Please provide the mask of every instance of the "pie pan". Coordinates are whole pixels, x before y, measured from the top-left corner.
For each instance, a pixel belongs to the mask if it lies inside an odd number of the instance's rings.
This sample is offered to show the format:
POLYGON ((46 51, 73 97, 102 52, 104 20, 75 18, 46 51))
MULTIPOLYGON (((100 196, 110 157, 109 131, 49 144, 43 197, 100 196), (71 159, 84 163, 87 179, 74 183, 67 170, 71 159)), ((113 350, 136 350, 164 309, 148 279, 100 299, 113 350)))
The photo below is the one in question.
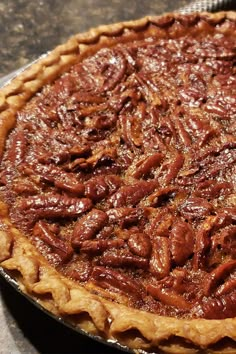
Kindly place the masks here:
MULTIPOLYGON (((1 216, 2 220, 0 244, 0 256, 4 270, 0 271, 13 285, 18 284, 22 292, 26 294, 36 303, 64 323, 77 330, 78 325, 79 330, 93 338, 108 343, 114 342, 120 349, 137 351, 180 353, 235 353, 236 326, 235 319, 229 316, 216 318, 179 318, 156 315, 127 305, 130 299, 123 301, 123 295, 116 301, 112 301, 117 293, 110 295, 97 287, 83 287, 55 270, 25 237, 9 220, 6 204, 1 201, 1 216)), ((190 29, 194 32, 202 28, 216 28, 216 41, 224 32, 231 31, 235 18, 235 13, 231 12, 213 14, 192 14, 188 16, 173 14, 169 14, 162 17, 148 17, 141 20, 100 27, 85 34, 78 35, 37 61, 4 87, 0 97, 1 119, 1 131, 0 148, 3 154, 6 139, 15 124, 15 116, 38 90, 54 81, 57 77, 77 62, 79 52, 80 60, 89 58, 100 49, 111 48, 118 42, 122 44, 140 39, 148 42, 150 36, 166 36, 166 30, 171 36, 189 33, 190 29)), ((178 227, 186 231, 189 248, 181 259, 172 250, 173 263, 181 266, 184 261, 188 262, 194 251, 197 255, 195 261, 202 265, 198 249, 202 247, 201 239, 196 248, 192 247, 193 239, 192 232, 186 222, 182 218, 178 227)), ((203 289, 206 293, 218 286, 220 276, 234 271, 235 261, 231 260, 228 268, 223 267, 217 272, 211 271, 209 277, 209 286, 203 289)), ((220 227, 220 221, 214 216, 209 216, 213 207, 207 202, 198 211, 197 219, 207 216, 220 227)), ((24 199, 17 207, 22 208, 35 209, 44 199, 32 198, 30 202, 24 199)), ((181 156, 177 155, 175 168, 167 177, 171 179, 176 177, 176 169, 182 169, 181 156)), ((158 151, 155 155, 155 160, 149 159, 145 166, 153 167, 164 157, 158 151)), ((171 297, 171 309, 176 298, 181 302, 182 309, 189 308, 182 296, 171 297)), ((192 220, 195 212, 187 205, 183 212, 188 220, 192 220)), ((234 313, 234 292, 231 298, 225 297, 224 301, 229 301, 229 312, 234 313)), ((134 178, 142 177, 146 172, 140 161, 139 168, 134 178)), ((127 293, 135 288, 124 277, 118 278, 127 285, 127 293)), ((112 282, 116 284, 115 275, 104 268, 108 278, 112 276, 112 282)), ((222 306, 220 299, 211 299, 213 306, 222 306)), ((147 260, 133 257, 132 259, 147 266, 147 260)), ((160 130, 168 141, 170 132, 164 130, 160 130)), ((103 268, 97 267, 95 277, 101 280, 98 274, 103 268)), ((223 214, 225 222, 229 222, 231 215, 223 214)), ((211 130, 204 139, 211 137, 216 132, 211 130)), ((234 144, 230 140, 226 154, 234 144)), ((161 106, 162 102, 156 98, 155 105, 161 106)), ((203 224, 207 231, 213 225, 203 224)), ((166 300, 165 291, 158 294, 166 300)), ((80 247, 75 237, 74 247, 80 247)), ((158 235, 158 240, 167 244, 166 238, 161 240, 158 235)), ((184 142, 188 143, 188 139, 182 133, 184 142)), ((231 189, 221 184, 219 188, 231 189)), ((82 226, 79 219, 78 223, 80 231, 82 226)), ((141 252, 133 247, 134 253, 141 252)), ((111 59, 110 65, 117 60, 111 59)), ((61 199, 57 195, 59 206, 61 199)), ((123 239, 118 245, 124 245, 123 239)), ((202 304, 201 311, 206 311, 202 304)), ((58 189, 62 183, 57 183, 58 189)), ((92 229, 96 228, 93 222, 92 229)), ((172 230, 176 229, 173 223, 172 230)), ((211 309, 210 316, 214 315, 211 309)), ((54 173, 53 184, 56 177, 54 173)), ((143 257, 148 257, 146 252, 143 257)))
MULTIPOLYGON (((134 353, 134 351, 127 347, 120 344, 116 342, 110 341, 108 341, 103 338, 89 333, 75 326, 69 322, 66 322, 66 320, 59 316, 55 315, 47 310, 36 301, 33 299, 20 289, 15 279, 2 268, 0 266, 0 276, 2 276, 9 285, 21 296, 22 296, 34 306, 40 310, 46 316, 48 316, 62 325, 67 327, 67 328, 75 333, 77 333, 90 339, 96 343, 96 342, 101 343, 105 345, 109 348, 109 346, 112 353, 114 349, 116 349, 122 351, 120 352, 134 353)), ((78 341, 75 346, 79 345, 80 338, 78 336, 78 341)), ((89 354, 90 350, 90 346, 87 350, 89 354)))

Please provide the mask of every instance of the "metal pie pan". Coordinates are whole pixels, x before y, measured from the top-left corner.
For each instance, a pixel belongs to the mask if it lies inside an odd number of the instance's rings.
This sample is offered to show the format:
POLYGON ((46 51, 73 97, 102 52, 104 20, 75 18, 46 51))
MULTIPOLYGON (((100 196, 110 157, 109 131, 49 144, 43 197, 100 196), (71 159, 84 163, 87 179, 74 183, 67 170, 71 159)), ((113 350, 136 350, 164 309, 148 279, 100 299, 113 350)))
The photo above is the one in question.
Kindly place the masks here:
MULTIPOLYGON (((21 295, 43 313, 67 328, 75 333, 77 333, 90 339, 93 341, 98 342, 111 348, 111 353, 113 353, 113 350, 116 349, 126 353, 135 354, 135 352, 129 348, 118 343, 117 341, 107 340, 99 336, 94 335, 87 332, 75 326, 61 317, 54 314, 46 309, 39 303, 37 301, 21 290, 17 282, 11 274, 6 271, 0 266, 0 275, 5 279, 7 283, 11 285, 17 293, 21 295)), ((147 352, 139 351, 140 354, 144 354, 147 352)), ((79 336, 78 339, 78 349, 80 344, 79 341, 79 336)), ((35 323, 36 328, 38 323, 35 323)), ((56 339, 52 338, 53 342, 56 339)), ((88 353, 92 353, 89 350, 88 353)), ((137 350, 136 353, 137 354, 137 350)))

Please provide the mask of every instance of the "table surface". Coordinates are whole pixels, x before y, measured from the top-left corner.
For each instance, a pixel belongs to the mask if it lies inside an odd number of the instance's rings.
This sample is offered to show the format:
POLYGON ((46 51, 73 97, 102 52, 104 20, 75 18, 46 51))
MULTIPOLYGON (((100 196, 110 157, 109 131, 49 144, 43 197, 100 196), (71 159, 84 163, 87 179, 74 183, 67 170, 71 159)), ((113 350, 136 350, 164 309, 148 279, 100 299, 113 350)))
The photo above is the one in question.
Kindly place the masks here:
MULTIPOLYGON (((64 41, 73 34, 87 30, 100 24, 111 23, 139 18, 148 15, 160 14, 164 12, 170 12, 188 4, 190 0, 69 0, 65 1, 59 0, 0 0, 0 37, 1 41, 0 54, 0 78, 25 65, 64 41)), ((0 277, 0 322, 1 326, 0 337, 0 354, 14 354, 25 353, 30 354, 49 353, 73 353, 92 354, 96 353, 109 354, 120 354, 120 351, 92 340, 73 331, 54 320, 37 308, 20 294, 15 291, 4 279, 0 277)))

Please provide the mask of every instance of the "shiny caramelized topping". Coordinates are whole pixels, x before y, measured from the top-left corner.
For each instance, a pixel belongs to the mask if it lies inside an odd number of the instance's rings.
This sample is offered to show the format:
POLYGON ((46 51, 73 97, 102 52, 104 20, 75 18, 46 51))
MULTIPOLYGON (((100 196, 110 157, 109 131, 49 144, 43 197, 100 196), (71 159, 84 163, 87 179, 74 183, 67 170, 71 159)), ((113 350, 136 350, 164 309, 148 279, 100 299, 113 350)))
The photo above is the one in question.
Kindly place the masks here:
POLYGON ((18 115, 16 127, 10 134, 1 168, 1 194, 10 207, 10 216, 15 225, 24 232, 47 260, 66 276, 94 289, 125 302, 131 306, 162 315, 183 317, 224 318, 236 316, 236 233, 235 178, 236 143, 235 138, 236 82, 235 71, 236 47, 233 24, 227 24, 232 27, 231 33, 215 33, 213 23, 209 34, 157 39, 154 37, 99 50, 95 55, 74 66, 29 102, 18 115))

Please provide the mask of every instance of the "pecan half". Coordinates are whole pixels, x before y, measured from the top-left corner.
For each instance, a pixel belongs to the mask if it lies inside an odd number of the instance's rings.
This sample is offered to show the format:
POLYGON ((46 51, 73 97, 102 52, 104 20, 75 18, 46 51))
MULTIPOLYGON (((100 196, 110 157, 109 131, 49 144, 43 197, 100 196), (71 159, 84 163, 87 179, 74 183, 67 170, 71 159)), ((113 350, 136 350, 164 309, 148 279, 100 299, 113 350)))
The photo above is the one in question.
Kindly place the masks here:
POLYGON ((107 268, 100 266, 96 266, 93 270, 91 277, 97 284, 103 288, 108 289, 113 289, 118 290, 120 291, 126 295, 136 298, 141 298, 142 296, 142 288, 140 285, 140 283, 135 281, 135 280, 128 276, 120 272, 107 268))
POLYGON ((55 187, 62 190, 69 192, 77 196, 83 196, 84 194, 84 185, 80 182, 79 182, 74 174, 63 171, 60 167, 51 165, 46 165, 36 164, 31 166, 32 170, 39 176, 42 181, 47 182, 54 183, 55 187))
POLYGON ((97 176, 92 178, 85 183, 85 196, 91 199, 95 202, 98 202, 102 200, 108 196, 112 194, 122 185, 122 181, 121 178, 115 175, 106 175, 104 176, 97 176))
POLYGON ((139 203, 142 199, 150 194, 157 186, 157 182, 155 181, 141 181, 137 182, 132 185, 123 186, 114 194, 112 196, 109 200, 110 204, 114 207, 117 208, 124 206, 134 206, 139 203))
POLYGON ((100 239, 98 240, 86 240, 81 243, 80 251, 89 254, 94 255, 96 254, 97 255, 102 253, 108 249, 117 248, 119 248, 123 246, 124 244, 124 240, 120 239, 108 239, 102 240, 104 239, 100 239))
POLYGON ((177 153, 175 157, 169 162, 168 163, 168 169, 166 173, 165 172, 164 180, 165 184, 168 184, 176 178, 178 174, 184 163, 184 157, 181 153, 177 153))
POLYGON ((151 244, 149 236, 147 234, 139 232, 135 232, 137 233, 131 233, 131 234, 128 240, 128 245, 131 252, 136 255, 147 258, 150 254, 151 250, 151 244))
POLYGON ((80 215, 92 208, 92 203, 90 199, 84 198, 75 198, 69 197, 65 195, 63 196, 59 194, 49 193, 44 195, 39 196, 37 195, 21 199, 17 202, 16 207, 21 210, 23 217, 28 215, 30 219, 35 220, 42 218, 57 218, 64 217, 73 218, 80 215))
POLYGON ((228 182, 218 182, 214 180, 208 180, 201 183, 199 183, 197 188, 196 189, 193 194, 197 197, 209 199, 213 199, 218 197, 221 195, 226 195, 231 193, 233 189, 233 187, 232 183, 228 182))
POLYGON ((202 198, 196 197, 191 197, 186 200, 185 201, 179 208, 181 215, 187 219, 190 220, 203 218, 209 215, 213 210, 213 206, 206 200, 202 198))
POLYGON ((199 230, 197 231, 195 236, 196 236, 195 246, 193 260, 193 266, 194 270, 200 269, 205 265, 207 256, 207 251, 209 250, 211 242, 210 237, 210 232, 213 224, 216 218, 214 217, 208 217, 203 223, 199 230))
POLYGON ((219 296, 227 294, 234 291, 236 288, 236 279, 234 278, 229 278, 225 283, 219 286, 216 292, 216 295, 219 296))
POLYGON ((194 233, 190 225, 187 223, 181 220, 177 220, 173 225, 173 226, 170 233, 170 248, 172 256, 173 261, 178 265, 183 265, 188 258, 189 256, 193 254, 194 246, 194 233))
POLYGON ((132 226, 137 225, 141 226, 143 222, 144 224, 146 219, 146 214, 144 209, 142 208, 122 207, 120 208, 113 208, 107 211, 107 214, 109 218, 109 222, 113 224, 117 224, 122 228, 129 228, 132 226))
POLYGON ((23 130, 19 129, 14 132, 11 137, 11 142, 9 150, 8 148, 6 159, 11 162, 12 165, 16 167, 18 165, 22 162, 25 155, 27 146, 27 142, 25 134, 23 130))
POLYGON ((141 178, 147 177, 151 172, 152 170, 153 169, 160 165, 161 161, 163 158, 163 154, 158 152, 159 153, 155 153, 138 161, 138 163, 134 164, 136 165, 131 167, 132 169, 131 176, 138 179, 141 178))
POLYGON ((114 267, 124 267, 146 269, 148 268, 149 262, 147 259, 138 256, 128 252, 126 250, 122 250, 116 251, 118 250, 111 250, 113 251, 108 251, 103 254, 99 259, 99 263, 102 265, 114 267))
POLYGON ((82 241, 89 240, 95 237, 98 232, 105 226, 108 220, 108 217, 106 213, 98 209, 92 209, 91 211, 76 222, 73 232, 72 237, 72 246, 75 248, 80 246, 82 241))
POLYGON ((210 273, 209 280, 207 280, 204 286, 204 294, 208 296, 212 294, 212 293, 218 285, 224 281, 230 274, 230 273, 236 269, 236 260, 233 260, 221 265, 220 265, 210 273))
POLYGON ((170 185, 170 186, 162 188, 158 188, 155 192, 151 194, 146 198, 145 203, 146 206, 159 207, 163 206, 168 203, 172 201, 176 195, 178 188, 170 185))
POLYGON ((40 221, 36 223, 33 229, 33 235, 40 238, 41 240, 51 247, 53 252, 57 253, 61 259, 62 262, 65 262, 72 257, 73 251, 69 244, 68 244, 62 240, 55 234, 51 231, 50 225, 40 220, 40 221))
POLYGON ((217 319, 232 318, 236 316, 236 305, 235 307, 236 299, 236 290, 234 290, 234 291, 228 294, 213 298, 206 298, 202 303, 197 305, 194 309, 194 314, 198 317, 202 317, 208 319, 217 319))
POLYGON ((170 289, 167 289, 163 288, 159 285, 157 285, 149 284, 146 289, 147 289, 147 292, 151 294, 154 298, 160 301, 166 305, 173 306, 179 309, 185 310, 189 310, 191 308, 191 304, 187 302, 183 296, 170 289))
POLYGON ((236 225, 230 225, 222 230, 211 237, 211 241, 212 243, 211 248, 213 252, 221 250, 226 254, 231 255, 234 259, 236 255, 236 225))
POLYGON ((172 223, 173 225, 174 220, 174 216, 171 212, 171 210, 167 208, 163 208, 154 218, 151 222, 149 228, 151 236, 154 238, 157 236, 166 236, 166 238, 169 234, 172 223))
POLYGON ((168 275, 170 271, 171 265, 171 258, 169 246, 169 239, 165 237, 159 237, 157 236, 152 242, 152 251, 150 261, 149 269, 152 274, 158 279, 161 279, 168 275))

